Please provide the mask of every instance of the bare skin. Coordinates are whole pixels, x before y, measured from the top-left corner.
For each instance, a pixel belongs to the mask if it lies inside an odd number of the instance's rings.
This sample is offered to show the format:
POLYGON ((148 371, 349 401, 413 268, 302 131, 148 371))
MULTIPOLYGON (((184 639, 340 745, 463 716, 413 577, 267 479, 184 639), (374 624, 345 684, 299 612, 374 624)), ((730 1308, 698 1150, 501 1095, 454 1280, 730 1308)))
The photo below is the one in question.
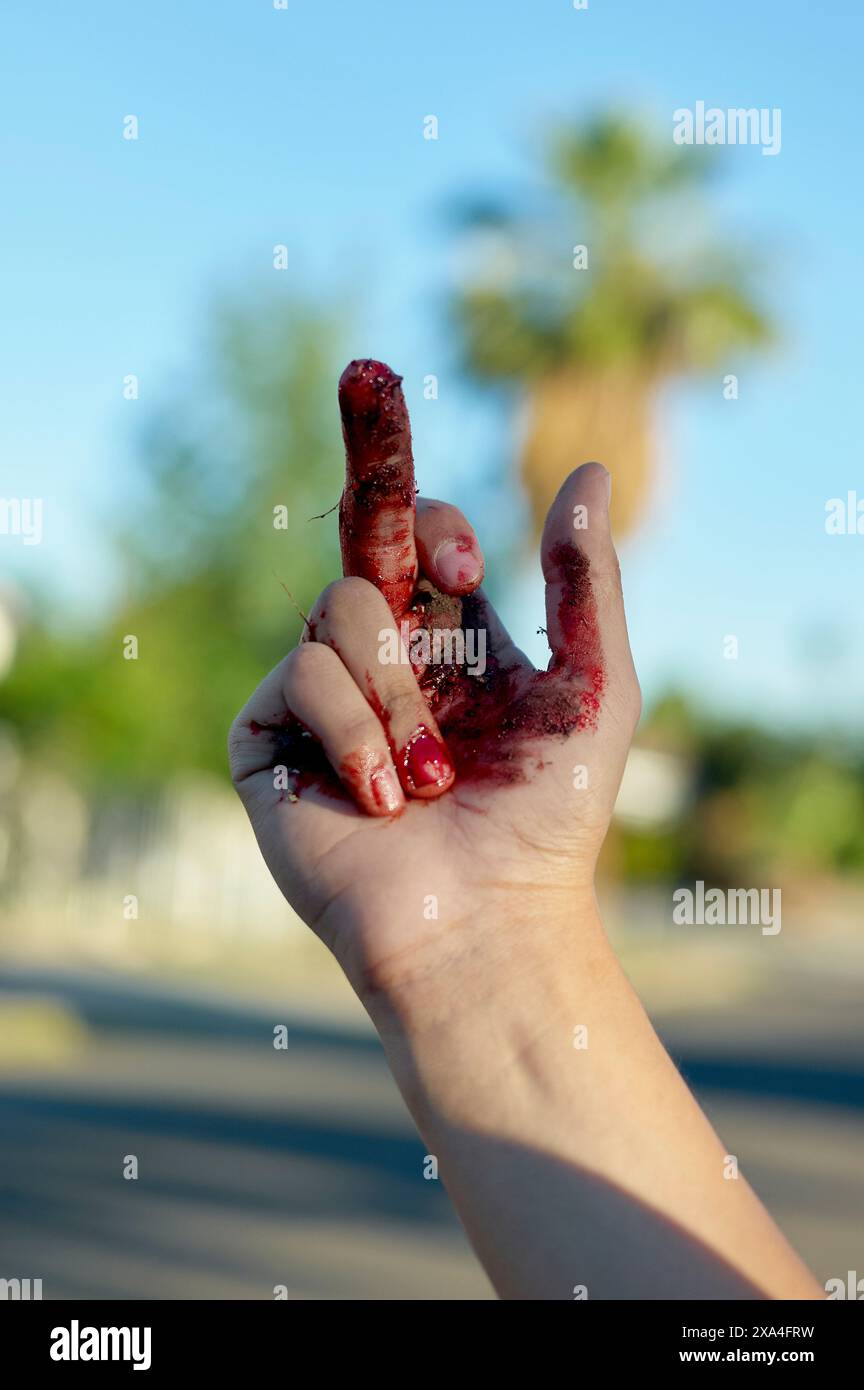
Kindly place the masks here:
POLYGON ((584 464, 564 482, 548 516, 541 547, 551 659, 548 672, 537 673, 514 646, 482 594, 483 558, 473 529, 454 507, 414 498, 410 435, 397 378, 381 363, 360 362, 347 369, 340 394, 349 465, 340 516, 345 577, 329 586, 314 605, 303 642, 266 677, 231 727, 231 770, 268 866, 287 899, 333 951, 380 1033, 393 1071, 493 1284, 504 1298, 572 1298, 577 1287, 592 1297, 816 1298, 823 1295, 743 1179, 728 1180, 723 1149, 653 1032, 604 935, 593 890, 594 872, 641 707, 608 517, 609 476, 599 464, 584 464), (489 668, 482 679, 461 668, 382 661, 384 634, 454 621, 485 633, 489 668), (585 1028, 589 1046, 574 1049, 576 1028, 585 1028))

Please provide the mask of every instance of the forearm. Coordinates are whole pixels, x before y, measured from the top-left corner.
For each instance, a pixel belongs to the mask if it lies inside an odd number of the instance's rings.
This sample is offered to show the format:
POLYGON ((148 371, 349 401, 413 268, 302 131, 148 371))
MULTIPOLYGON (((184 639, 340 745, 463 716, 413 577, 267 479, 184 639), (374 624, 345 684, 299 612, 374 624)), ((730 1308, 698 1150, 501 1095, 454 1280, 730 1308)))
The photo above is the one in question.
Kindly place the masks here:
POLYGON ((453 971, 422 968, 417 977, 368 1001, 396 1078, 478 1253, 500 1295, 512 1298, 571 1299, 582 1286, 590 1298, 818 1298, 821 1292, 742 1177, 729 1177, 724 1149, 667 1056, 605 938, 592 900, 575 915, 531 909, 514 913, 512 897, 481 921, 465 922, 465 957, 453 971))

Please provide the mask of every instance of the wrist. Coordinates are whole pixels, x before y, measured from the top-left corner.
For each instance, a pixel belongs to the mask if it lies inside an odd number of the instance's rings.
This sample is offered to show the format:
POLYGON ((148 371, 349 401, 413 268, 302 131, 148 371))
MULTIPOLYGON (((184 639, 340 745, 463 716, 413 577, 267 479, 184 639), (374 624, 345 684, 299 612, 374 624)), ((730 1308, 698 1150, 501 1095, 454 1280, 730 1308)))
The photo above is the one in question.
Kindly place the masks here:
POLYGON ((430 922, 428 934, 420 939, 413 932, 409 949, 398 949, 366 966, 355 988, 375 1024, 392 1030, 412 1032, 445 1015, 453 1019, 491 1007, 499 1008, 515 994, 542 993, 555 983, 565 965, 575 965, 605 937, 593 888, 578 890, 516 885, 491 893, 487 891, 464 898, 458 916, 430 922))
POLYGON ((575 1032, 596 1010, 598 992, 620 971, 602 926, 593 893, 541 895, 519 891, 496 900, 486 898, 426 950, 413 948, 409 967, 402 961, 398 977, 379 972, 360 994, 385 1047, 395 1077, 421 1128, 430 1114, 455 1124, 471 1123, 478 1092, 493 1102, 485 1112, 488 1122, 502 1123, 492 1097, 503 1076, 502 1104, 512 1110, 520 1089, 514 1078, 523 1076, 526 1094, 556 1085, 562 1062, 573 1055, 575 1032))

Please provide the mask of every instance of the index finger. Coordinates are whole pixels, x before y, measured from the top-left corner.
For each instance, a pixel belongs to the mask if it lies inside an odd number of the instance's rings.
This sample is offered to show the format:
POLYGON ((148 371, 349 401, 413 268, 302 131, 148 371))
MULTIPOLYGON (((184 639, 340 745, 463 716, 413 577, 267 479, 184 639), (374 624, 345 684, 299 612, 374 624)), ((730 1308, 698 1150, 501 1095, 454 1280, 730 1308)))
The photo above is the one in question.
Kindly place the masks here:
POLYGON ((339 508, 340 539, 344 574, 363 577, 373 583, 383 594, 397 620, 403 615, 414 593, 418 571, 414 532, 415 508, 415 483, 409 419, 399 377, 386 364, 369 359, 351 361, 339 381, 339 399, 346 453, 346 481, 339 508))

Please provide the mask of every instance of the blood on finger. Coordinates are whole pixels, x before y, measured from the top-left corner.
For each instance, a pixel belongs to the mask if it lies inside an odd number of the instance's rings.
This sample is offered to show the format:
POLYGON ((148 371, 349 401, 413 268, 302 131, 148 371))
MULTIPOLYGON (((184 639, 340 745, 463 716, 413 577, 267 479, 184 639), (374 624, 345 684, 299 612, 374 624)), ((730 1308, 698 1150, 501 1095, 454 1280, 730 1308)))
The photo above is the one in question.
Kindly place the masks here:
POLYGON ((401 387, 401 378, 385 364, 372 359, 359 359, 349 364, 339 382, 339 400, 346 453, 346 480, 339 511, 340 535, 344 574, 366 577, 382 591, 395 615, 400 616, 411 600, 418 572, 413 532, 416 494, 409 418, 401 387))
POLYGON ((606 683, 606 676, 596 601, 590 577, 590 561, 583 550, 570 541, 559 541, 551 549, 550 562, 560 576, 561 590, 557 611, 559 643, 550 670, 568 670, 583 680, 587 686, 582 691, 582 722, 576 727, 595 728, 606 683))

